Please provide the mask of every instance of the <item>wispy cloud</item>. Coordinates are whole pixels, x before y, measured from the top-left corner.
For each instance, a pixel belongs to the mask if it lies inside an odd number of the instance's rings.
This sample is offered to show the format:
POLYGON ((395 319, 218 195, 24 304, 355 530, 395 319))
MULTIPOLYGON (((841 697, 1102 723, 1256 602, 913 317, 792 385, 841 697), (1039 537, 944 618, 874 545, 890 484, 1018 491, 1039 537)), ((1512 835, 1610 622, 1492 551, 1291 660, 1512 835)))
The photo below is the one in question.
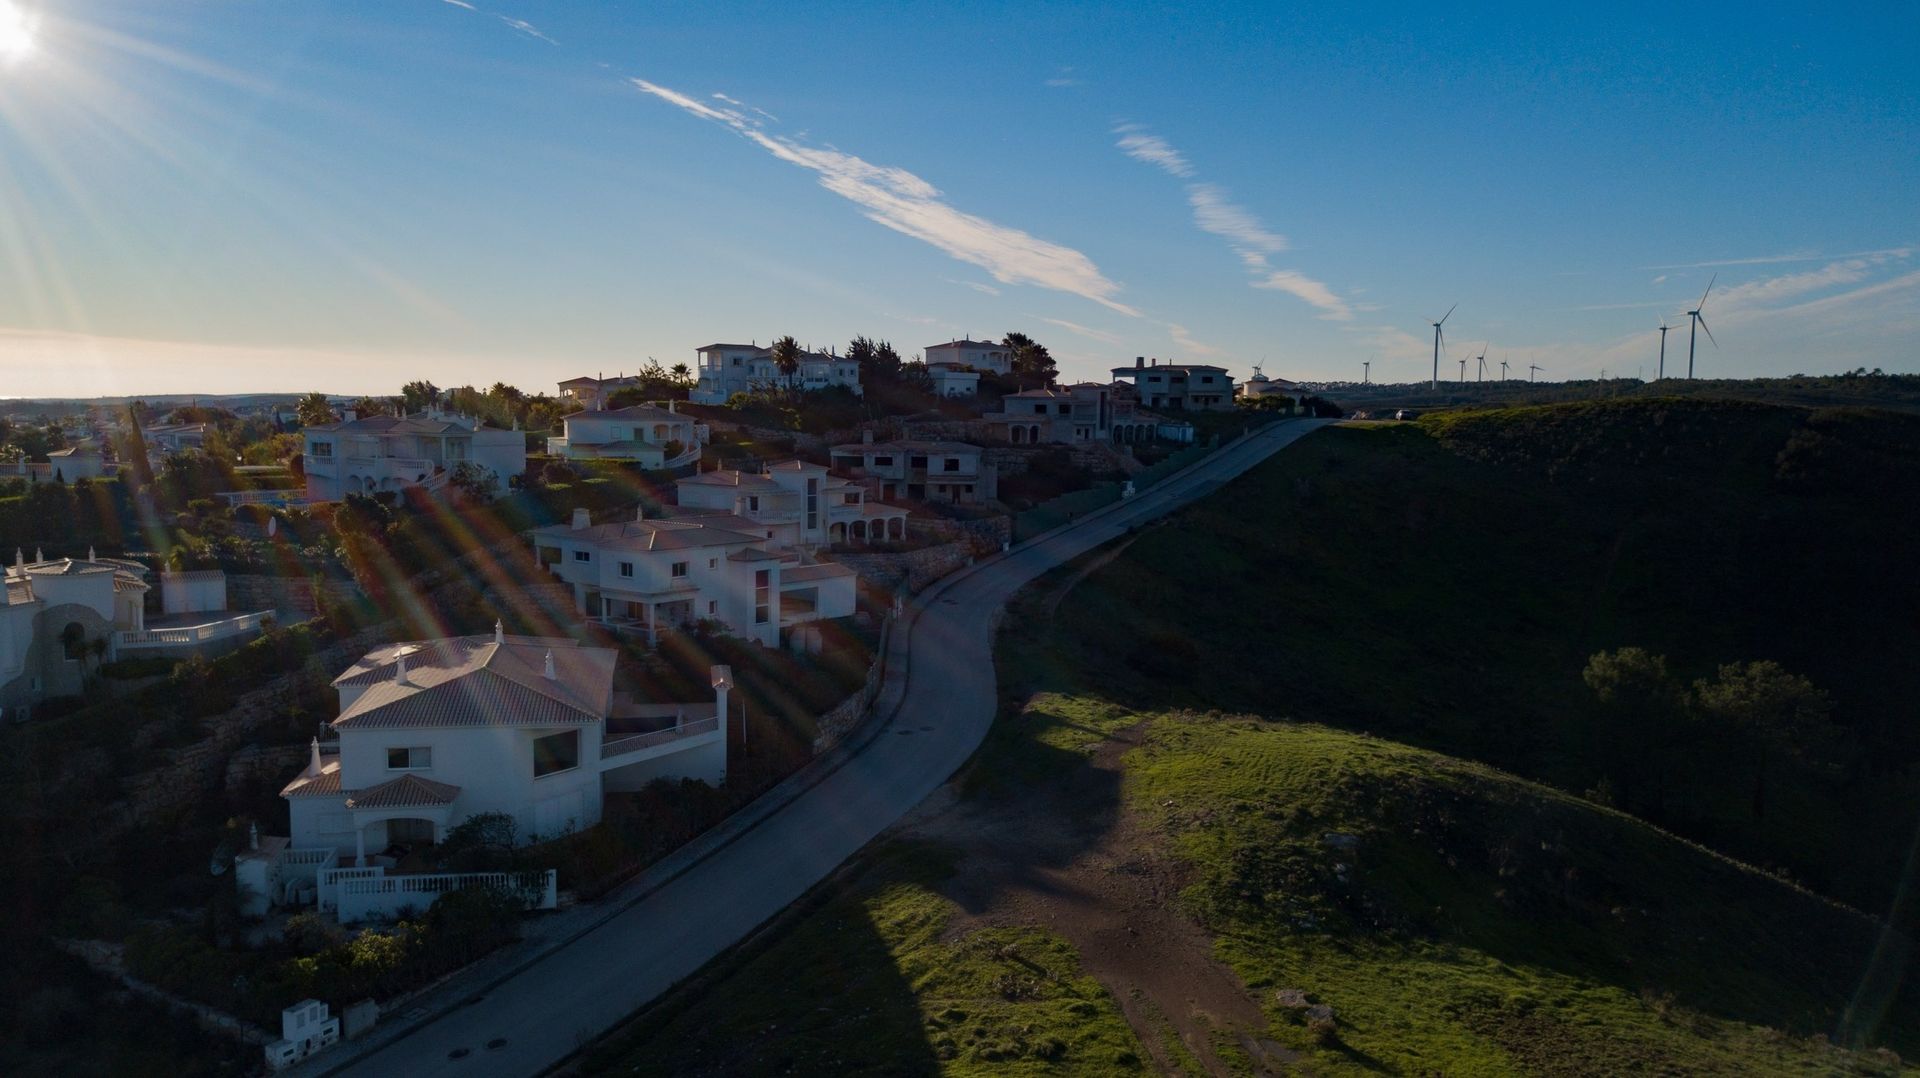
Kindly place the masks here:
POLYGON ((1222 354, 1220 349, 1193 338, 1186 327, 1177 323, 1169 322, 1165 324, 1171 338, 1177 347, 1189 355, 1204 358, 1216 357, 1222 354))
POLYGON ((1103 275, 1091 259, 1079 251, 961 211, 948 204, 936 187, 906 169, 875 165, 855 155, 806 145, 795 138, 766 132, 759 121, 734 108, 717 108, 641 78, 632 78, 632 85, 693 115, 723 125, 781 160, 815 173, 822 187, 856 204, 870 220, 935 247, 955 259, 982 268, 1002 284, 1030 284, 1076 295, 1135 318, 1140 312, 1117 300, 1121 287, 1103 275))
POLYGON ((1134 124, 1120 124, 1114 130, 1120 137, 1116 145, 1129 156, 1160 168, 1179 178, 1191 178, 1196 171, 1184 156, 1161 138, 1134 124))
POLYGON ((1911 256, 1915 251, 1911 246, 1831 255, 1805 251, 1782 254, 1688 263, 1651 265, 1640 268, 1658 270, 1716 268, 1750 265, 1757 265, 1820 261, 1824 259, 1877 258, 1896 258, 1903 259, 1911 256))
POLYGON ((559 45, 557 41, 540 31, 532 23, 500 14, 499 20, 512 29, 528 37, 543 41, 555 45, 559 45))
POLYGON ((1195 180, 1197 170, 1186 156, 1162 138, 1137 124, 1123 123, 1115 125, 1116 146, 1127 155, 1189 182, 1184 189, 1198 229, 1223 239, 1248 270, 1251 288, 1287 293, 1317 308, 1325 320, 1350 321, 1354 316, 1353 308, 1330 287, 1295 270, 1273 269, 1270 257, 1289 248, 1286 237, 1267 228, 1255 214, 1233 201, 1228 190, 1217 184, 1195 180))
POLYGON ((1055 76, 1045 80, 1044 85, 1056 88, 1083 86, 1083 80, 1073 76, 1074 68, 1069 66, 1059 68, 1055 76))
POLYGON ((1350 321, 1354 316, 1352 309, 1325 284, 1290 270, 1277 270, 1269 273, 1262 279, 1253 282, 1252 287, 1287 293, 1321 310, 1325 318, 1341 321, 1350 321))
POLYGON ((981 282, 962 280, 950 278, 942 278, 943 281, 971 289, 987 295, 998 296, 1002 294, 1001 290, 981 282))
POLYGON ((1888 260, 1883 258, 1852 258, 1832 262, 1816 270, 1770 277, 1728 287, 1712 298, 1718 301, 1717 306, 1724 311, 1747 308, 1773 306, 1782 301, 1839 286, 1857 283, 1867 278, 1874 267, 1888 260))
POLYGON ((470 3, 465 0, 442 0, 442 2, 471 11, 477 10, 474 4, 470 3))
POLYGON ((1089 327, 1063 319, 1043 317, 1039 321, 1065 329, 1073 333, 1104 344, 1115 345, 1121 343, 1124 338, 1118 334, 1089 327))

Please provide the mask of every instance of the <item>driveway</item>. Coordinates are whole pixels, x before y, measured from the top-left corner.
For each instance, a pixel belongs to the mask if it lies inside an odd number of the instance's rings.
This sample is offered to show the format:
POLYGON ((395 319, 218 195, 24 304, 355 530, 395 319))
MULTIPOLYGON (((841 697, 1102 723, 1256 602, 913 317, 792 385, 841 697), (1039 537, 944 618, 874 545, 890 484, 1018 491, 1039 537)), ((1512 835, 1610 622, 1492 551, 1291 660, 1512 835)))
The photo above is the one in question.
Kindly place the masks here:
POLYGON ((1325 422, 1299 420, 1273 424, 1133 498, 1096 512, 946 579, 915 600, 915 615, 893 634, 887 681, 876 704, 879 726, 825 777, 685 870, 649 890, 642 879, 638 899, 461 1005, 337 1064, 331 1073, 371 1076, 534 1075, 553 1065, 696 971, 791 903, 945 782, 978 748, 996 714, 992 653, 995 623, 1012 595, 1033 578, 1216 489, 1325 422))

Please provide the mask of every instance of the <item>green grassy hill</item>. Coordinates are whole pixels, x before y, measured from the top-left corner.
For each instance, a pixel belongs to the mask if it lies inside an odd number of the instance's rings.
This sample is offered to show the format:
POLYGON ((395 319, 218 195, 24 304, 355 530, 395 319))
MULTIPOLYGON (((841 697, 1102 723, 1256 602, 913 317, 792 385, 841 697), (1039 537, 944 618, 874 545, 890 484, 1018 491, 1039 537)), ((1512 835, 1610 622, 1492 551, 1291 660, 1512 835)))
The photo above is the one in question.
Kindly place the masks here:
POLYGON ((1622 808, 1866 910, 1888 910, 1912 843, 1920 794, 1920 665, 1897 660, 1920 649, 1914 614, 1920 603, 1920 418, 1888 413, 1807 410, 1738 402, 1655 399, 1449 414, 1407 424, 1332 428, 1315 434, 1220 494, 1141 534, 1123 557, 1101 570, 1059 610, 1057 662, 1123 703, 1287 714, 1443 750, 1576 792, 1601 790, 1622 808), (1830 729, 1771 777, 1765 816, 1754 818, 1749 748, 1709 728, 1673 731, 1672 759, 1651 767, 1629 730, 1610 727, 1580 676, 1590 654, 1634 645, 1665 656, 1682 682, 1713 675, 1718 664, 1771 659, 1829 692, 1834 706, 1830 729))
MULTIPOLYGON (((1318 727, 1176 714, 1158 719, 1127 765, 1129 799, 1158 822, 1195 873, 1182 898, 1217 939, 1218 951, 1262 1000, 1280 1035, 1313 1050, 1326 1073, 1383 1069, 1395 1073, 1870 1073, 1896 1067, 1888 1056, 1840 1054, 1812 1035, 1839 1028, 1881 937, 1870 919, 1673 837, 1635 819, 1477 765, 1373 738, 1318 727), (1334 1009, 1333 1030, 1309 1033, 1304 1009, 1280 998, 1289 989, 1334 1009)), ((1884 1018, 1894 1045, 1912 1055, 1920 1019, 1910 1004, 1884 1018)), ((1885 1001, 1885 983, 1871 982, 1866 1007, 1885 1001)))

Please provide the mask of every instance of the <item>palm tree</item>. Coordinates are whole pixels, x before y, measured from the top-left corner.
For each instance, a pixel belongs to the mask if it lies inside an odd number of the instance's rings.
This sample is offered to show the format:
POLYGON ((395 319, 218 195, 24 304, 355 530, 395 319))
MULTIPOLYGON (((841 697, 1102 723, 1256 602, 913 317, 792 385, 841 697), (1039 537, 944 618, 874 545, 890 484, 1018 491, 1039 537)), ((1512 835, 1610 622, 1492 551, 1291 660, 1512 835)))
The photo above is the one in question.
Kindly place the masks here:
POLYGON ((694 381, 689 365, 683 362, 675 363, 669 370, 674 379, 683 385, 691 385, 694 381))
POLYGON ((800 368, 802 351, 794 336, 788 335, 777 339, 772 346, 772 356, 777 369, 787 377, 789 395, 796 393, 796 379, 800 368))

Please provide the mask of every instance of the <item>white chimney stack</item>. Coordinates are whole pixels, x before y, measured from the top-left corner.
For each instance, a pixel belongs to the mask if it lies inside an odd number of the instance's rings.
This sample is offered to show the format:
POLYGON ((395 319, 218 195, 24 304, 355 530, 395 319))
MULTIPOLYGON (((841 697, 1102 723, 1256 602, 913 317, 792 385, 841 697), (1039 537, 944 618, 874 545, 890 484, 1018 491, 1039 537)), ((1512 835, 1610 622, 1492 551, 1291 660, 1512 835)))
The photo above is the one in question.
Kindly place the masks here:
POLYGON ((323 768, 321 750, 316 736, 310 740, 310 757, 306 774, 310 776, 316 776, 320 774, 323 768))
POLYGON ((504 645, 504 631, 503 622, 497 617, 494 628, 494 645, 504 645))
POLYGON ((557 674, 555 666, 553 651, 550 649, 545 653, 543 675, 548 680, 557 681, 557 674))
POLYGON ((406 665, 406 654, 403 650, 397 658, 395 683, 404 686, 411 686, 406 665))
POLYGON ((582 507, 573 510, 571 520, 571 530, 579 531, 587 529, 590 525, 590 514, 588 509, 582 507))

